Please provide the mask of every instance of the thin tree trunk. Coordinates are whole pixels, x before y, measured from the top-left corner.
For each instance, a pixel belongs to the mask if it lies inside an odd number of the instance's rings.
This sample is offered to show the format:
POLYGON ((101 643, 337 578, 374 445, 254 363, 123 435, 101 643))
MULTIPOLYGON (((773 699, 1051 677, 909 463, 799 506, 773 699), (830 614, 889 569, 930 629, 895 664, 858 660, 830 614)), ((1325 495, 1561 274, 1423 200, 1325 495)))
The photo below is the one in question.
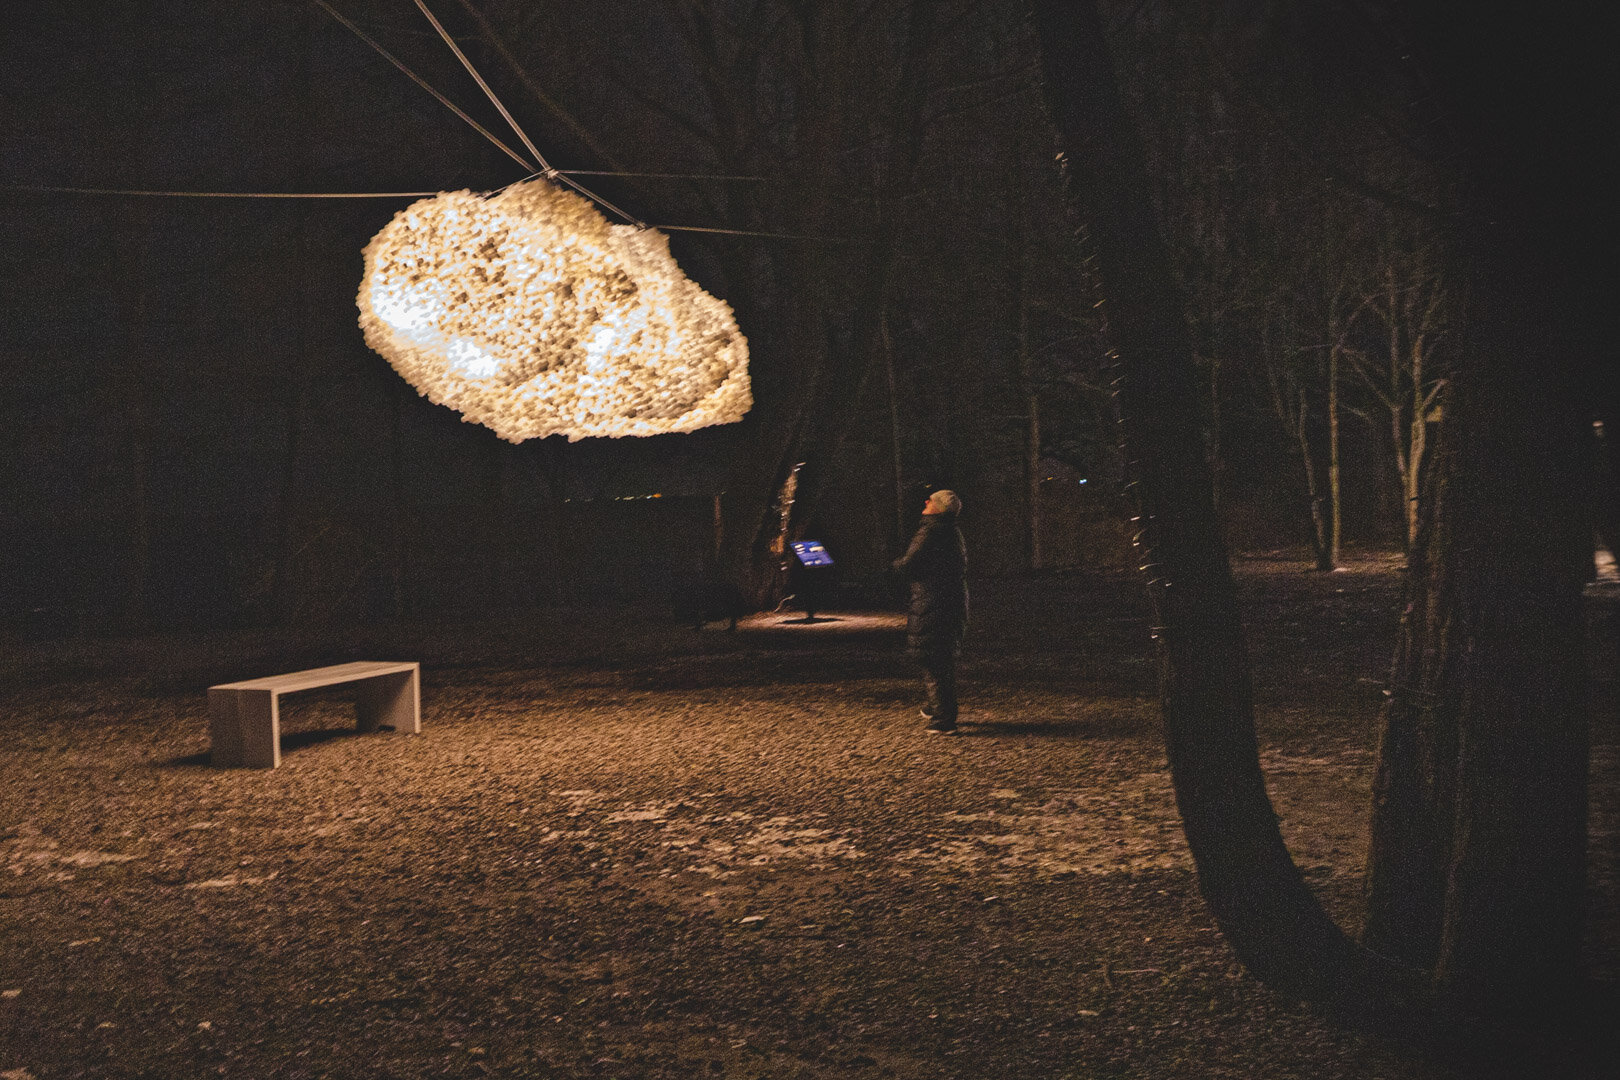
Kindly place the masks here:
POLYGON ((1019 376, 1023 391, 1026 416, 1024 458, 1028 566, 1033 572, 1042 569, 1045 562, 1042 541, 1042 499, 1040 400, 1036 387, 1029 341, 1029 317, 1028 276, 1025 266, 1019 265, 1017 303, 1017 353, 1019 376))
MULTIPOLYGON (((131 434, 130 449, 130 547, 127 567, 126 588, 121 612, 122 622, 126 630, 134 631, 146 628, 151 620, 151 585, 154 544, 151 483, 152 427, 150 392, 146 385, 151 371, 142 371, 131 381, 132 393, 126 404, 131 434)), ((138 338, 131 343, 138 358, 143 351, 138 338)))
POLYGON ((1042 509, 1042 490, 1040 404, 1038 396, 1032 392, 1027 395, 1026 403, 1029 419, 1026 431, 1026 469, 1028 477, 1027 499, 1029 506, 1028 524, 1029 540, 1029 561, 1031 570, 1038 571, 1045 567, 1046 561, 1042 535, 1044 516, 1042 509))
POLYGON ((1313 453, 1308 433, 1308 400, 1305 388, 1301 385, 1298 389, 1297 408, 1293 413, 1294 433, 1297 442, 1307 488, 1312 526, 1312 542, 1316 560, 1316 568, 1323 571, 1332 569, 1329 541, 1328 523, 1324 510, 1324 498, 1320 491, 1313 453))
POLYGON ((1220 378, 1222 361, 1213 356, 1209 359, 1210 371, 1209 402, 1209 456, 1211 479, 1211 501, 1218 513, 1222 496, 1221 477, 1223 470, 1221 426, 1222 422, 1220 396, 1220 378))
POLYGON ((1022 393, 1025 422, 1023 457, 1025 489, 1026 560, 1030 571, 1039 571, 1045 564, 1042 536, 1041 416, 1034 360, 1030 346, 1030 270, 1028 230, 1029 218, 1028 186, 1024 168, 1026 128, 1021 125, 1013 142, 1010 167, 1014 186, 1014 222, 1009 232, 1014 244, 1009 260, 1015 269, 1016 339, 1017 376, 1022 393))
POLYGON ((1328 469, 1330 510, 1330 531, 1327 546, 1327 565, 1323 569, 1334 570, 1340 567, 1342 520, 1339 396, 1339 377, 1342 348, 1336 339, 1330 350, 1328 380, 1329 459, 1328 469))
MULTIPOLYGON (((122 376, 118 382, 127 433, 128 511, 123 589, 116 614, 126 632, 147 628, 152 617, 151 590, 154 544, 151 480, 153 421, 153 383, 160 373, 150 353, 150 277, 147 254, 152 231, 145 205, 137 199, 137 206, 108 229, 116 250, 107 265, 110 272, 108 295, 118 299, 118 318, 123 332, 122 376)), ((79 598, 81 611, 88 598, 79 598)))
POLYGON ((1427 421, 1420 393, 1414 393, 1413 415, 1409 421, 1409 430, 1407 448, 1401 463, 1401 475, 1406 527, 1406 546, 1409 554, 1417 542, 1421 515, 1421 470, 1427 442, 1427 421))
MULTIPOLYGON (((119 357, 116 409, 121 412, 128 441, 124 452, 127 471, 125 551, 120 561, 124 573, 114 615, 122 629, 133 632, 149 628, 154 614, 152 588, 155 545, 155 530, 152 473, 156 427, 154 409, 162 387, 164 368, 153 354, 152 307, 152 224, 150 202, 137 198, 107 213, 104 226, 111 248, 104 263, 106 296, 112 298, 123 356, 119 357)), ((152 134, 167 103, 160 98, 145 105, 138 113, 138 119, 123 135, 130 141, 121 150, 136 170, 151 159, 152 134)), ((78 615, 96 605, 90 596, 74 597, 78 615)))
POLYGON ((893 530, 888 547, 892 550, 898 546, 905 534, 905 489, 899 399, 893 342, 888 316, 889 310, 886 305, 880 314, 880 331, 888 393, 887 401, 890 425, 894 502, 893 530))
POLYGON ((558 605, 569 599, 565 585, 576 577, 573 550, 568 540, 570 533, 567 517, 569 513, 566 484, 566 440, 561 435, 547 437, 532 444, 536 463, 544 482, 545 530, 544 535, 549 547, 541 561, 549 567, 544 588, 537 582, 536 597, 558 605))
POLYGON ((709 555, 709 572, 713 573, 719 563, 724 547, 724 512, 723 493, 712 494, 711 519, 712 539, 709 555))
POLYGON ((1596 477, 1595 521, 1599 540, 1615 560, 1620 560, 1620 377, 1610 371, 1602 381, 1608 385, 1599 388, 1594 409, 1597 421, 1594 427, 1594 473, 1596 477))
POLYGON ((410 507, 404 473, 404 397, 407 384, 402 380, 394 380, 390 397, 390 459, 391 515, 389 544, 391 553, 390 584, 392 616, 397 619, 405 617, 410 611, 406 585, 410 580, 410 537, 413 531, 407 523, 410 507))
POLYGON ((1261 328, 1261 353, 1264 358, 1268 392, 1273 412, 1287 437, 1294 441, 1305 484, 1311 529, 1310 540, 1317 569, 1326 569, 1327 549, 1327 532, 1313 451, 1308 435, 1308 397, 1305 389, 1291 370, 1284 369, 1271 348, 1271 328, 1269 323, 1261 328))
POLYGON ((1406 595, 1394 665, 1385 706, 1374 781, 1363 942, 1374 949, 1429 970, 1439 956, 1446 868, 1452 841, 1459 675, 1457 661, 1455 580, 1441 570, 1457 562, 1455 529, 1448 478, 1455 472, 1453 440, 1443 435, 1436 449, 1418 533, 1408 551, 1406 595))
POLYGON ((1440 387, 1426 388, 1424 382, 1424 358, 1421 346, 1414 342, 1411 355, 1412 393, 1406 452, 1404 456, 1408 549, 1416 542, 1420 512, 1422 466, 1427 446, 1428 426, 1435 409, 1440 387))
MULTIPOLYGON (((277 535, 270 592, 271 608, 277 621, 289 619, 302 603, 294 594, 294 554, 303 525, 304 502, 300 491, 303 441, 313 364, 310 354, 310 312, 308 276, 304 271, 309 255, 310 209, 302 199, 294 213, 294 234, 288 267, 291 273, 291 331, 288 346, 291 356, 286 429, 276 521, 277 535)), ((298 12, 293 46, 296 53, 293 94, 298 103, 298 116, 312 117, 315 104, 310 71, 312 14, 306 6, 298 12)), ((294 135, 292 172, 295 185, 307 185, 312 171, 311 152, 307 135, 294 135)))
POLYGON ((510 508, 507 490, 511 452, 509 444, 491 439, 484 464, 484 486, 482 512, 486 520, 485 541, 486 610, 498 610, 510 605, 511 587, 507 580, 509 559, 512 548, 510 508))
POLYGON ((1420 372, 1413 371, 1411 385, 1403 387, 1401 358, 1402 354, 1399 293, 1393 265, 1385 268, 1385 309, 1387 313, 1388 393, 1386 404, 1390 412, 1393 449, 1404 502, 1405 549, 1409 562, 1417 540, 1419 525, 1419 471, 1411 452, 1415 445, 1414 437, 1423 411, 1421 407, 1422 387, 1420 372), (1403 397, 1413 411, 1403 428, 1403 397))

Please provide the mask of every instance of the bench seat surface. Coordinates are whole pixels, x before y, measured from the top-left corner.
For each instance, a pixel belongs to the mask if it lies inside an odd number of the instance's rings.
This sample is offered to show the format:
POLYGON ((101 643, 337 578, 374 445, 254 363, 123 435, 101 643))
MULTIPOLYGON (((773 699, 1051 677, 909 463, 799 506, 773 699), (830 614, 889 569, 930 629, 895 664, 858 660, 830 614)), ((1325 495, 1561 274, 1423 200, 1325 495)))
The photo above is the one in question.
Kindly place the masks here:
POLYGON ((389 674, 409 672, 418 668, 417 662, 393 662, 358 661, 348 663, 218 685, 210 689, 227 690, 268 690, 284 693, 327 686, 389 674))

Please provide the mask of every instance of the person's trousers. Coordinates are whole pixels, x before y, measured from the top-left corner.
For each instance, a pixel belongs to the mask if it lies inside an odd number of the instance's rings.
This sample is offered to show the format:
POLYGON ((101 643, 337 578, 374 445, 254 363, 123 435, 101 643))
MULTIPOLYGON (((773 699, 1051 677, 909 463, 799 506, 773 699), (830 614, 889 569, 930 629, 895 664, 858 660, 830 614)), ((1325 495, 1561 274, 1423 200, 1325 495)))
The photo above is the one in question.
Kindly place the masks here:
POLYGON ((927 653, 918 657, 924 672, 924 681, 927 698, 927 710, 935 724, 953 724, 958 716, 957 681, 957 654, 952 651, 927 653))

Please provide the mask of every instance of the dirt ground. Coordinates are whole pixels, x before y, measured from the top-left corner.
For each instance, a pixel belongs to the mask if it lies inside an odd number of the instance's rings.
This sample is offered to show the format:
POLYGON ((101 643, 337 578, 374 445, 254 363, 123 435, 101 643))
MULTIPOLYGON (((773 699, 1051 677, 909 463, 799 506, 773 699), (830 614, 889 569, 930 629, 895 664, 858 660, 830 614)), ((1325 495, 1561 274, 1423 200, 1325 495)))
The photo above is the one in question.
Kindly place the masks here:
MULTIPOLYGON (((0 1078, 596 1077, 755 1080, 1206 1078, 1424 1080, 1481 1075, 1479 1062, 1446 1062, 1382 1036, 1351 1031, 1268 991, 1240 969, 1200 901, 1165 771, 1142 591, 1134 578, 1079 574, 979 581, 963 677, 964 729, 958 738, 923 735, 917 679, 901 653, 900 617, 888 611, 756 616, 736 632, 676 626, 664 611, 534 615, 489 622, 7 644, 0 693, 0 1078), (343 693, 320 691, 284 702, 284 762, 278 770, 218 770, 208 764, 207 685, 352 658, 423 661, 423 734, 357 734, 343 693)), ((1379 704, 1394 638, 1398 564, 1368 556, 1331 575, 1281 557, 1238 561, 1257 676, 1262 757, 1286 839, 1330 913, 1355 929, 1379 704)), ((1620 584, 1602 580, 1589 590, 1596 635, 1591 965, 1611 985, 1620 971, 1614 631, 1620 584)))

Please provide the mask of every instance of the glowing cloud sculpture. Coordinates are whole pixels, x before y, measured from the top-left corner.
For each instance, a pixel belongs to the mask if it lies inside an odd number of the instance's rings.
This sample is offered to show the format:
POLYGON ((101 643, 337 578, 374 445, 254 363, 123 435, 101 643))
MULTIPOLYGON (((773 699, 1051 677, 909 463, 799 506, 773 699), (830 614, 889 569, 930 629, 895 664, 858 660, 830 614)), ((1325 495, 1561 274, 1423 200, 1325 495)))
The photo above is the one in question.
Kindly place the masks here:
POLYGON ((510 443, 561 433, 569 440, 678 433, 739 420, 751 406, 747 345, 727 304, 702 290, 675 263, 662 232, 610 224, 589 201, 541 179, 514 185, 488 198, 463 190, 418 201, 402 211, 368 243, 358 303, 365 341, 424 396, 488 427, 510 443))

